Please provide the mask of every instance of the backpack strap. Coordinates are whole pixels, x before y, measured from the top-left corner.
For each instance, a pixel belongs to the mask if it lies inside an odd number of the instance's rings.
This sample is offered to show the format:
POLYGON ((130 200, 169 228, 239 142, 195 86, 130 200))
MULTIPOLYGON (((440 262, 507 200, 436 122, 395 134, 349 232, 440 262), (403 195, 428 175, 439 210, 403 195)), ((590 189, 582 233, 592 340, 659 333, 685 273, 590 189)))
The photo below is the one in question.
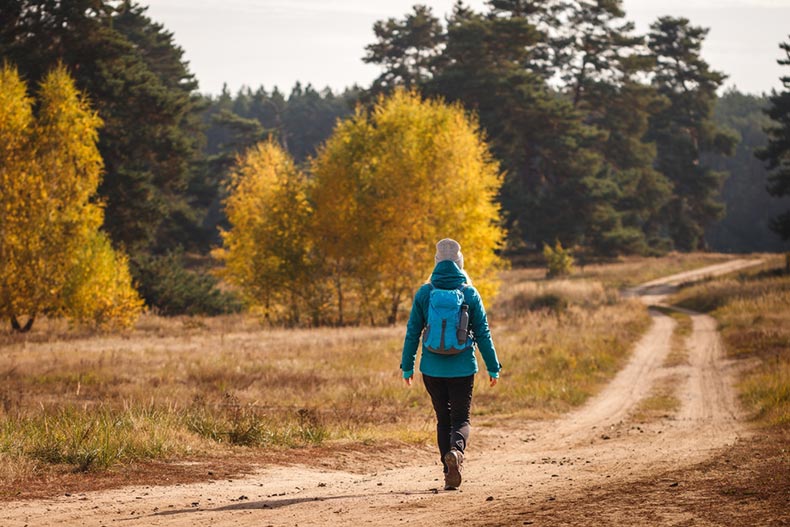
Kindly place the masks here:
MULTIPOLYGON (((470 285, 466 283, 463 283, 462 285, 457 288, 455 288, 459 291, 464 292, 464 290, 470 285)), ((432 282, 428 282, 428 284, 431 288, 431 290, 437 289, 436 288, 432 282)))

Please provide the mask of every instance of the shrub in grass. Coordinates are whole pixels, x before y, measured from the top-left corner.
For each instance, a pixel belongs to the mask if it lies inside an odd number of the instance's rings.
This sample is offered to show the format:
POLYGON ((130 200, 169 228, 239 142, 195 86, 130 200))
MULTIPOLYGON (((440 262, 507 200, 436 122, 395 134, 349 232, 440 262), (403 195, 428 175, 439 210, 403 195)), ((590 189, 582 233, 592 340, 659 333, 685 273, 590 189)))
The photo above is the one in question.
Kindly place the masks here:
POLYGON ((297 411, 298 423, 298 434, 305 443, 312 443, 317 444, 322 442, 327 436, 327 431, 323 425, 319 414, 313 409, 302 408, 297 411))
POLYGON ((558 313, 566 310, 569 304, 568 299, 552 293, 535 296, 529 304, 530 310, 548 309, 550 311, 558 313))
POLYGON ((164 412, 147 410, 115 410, 100 408, 87 412, 80 408, 68 407, 38 415, 7 418, 0 425, 0 451, 15 456, 31 458, 52 464, 72 465, 76 471, 85 471, 95 468, 106 468, 116 463, 158 458, 177 451, 176 441, 170 441, 168 436, 177 425, 172 416, 164 412))
POLYGON ((554 248, 544 243, 543 254, 546 261, 547 269, 547 278, 555 278, 569 275, 571 273, 573 264, 573 258, 570 251, 564 248, 560 242, 556 241, 554 248))
POLYGON ((790 425, 790 362, 778 362, 773 366, 766 365, 758 371, 750 375, 741 385, 742 398, 756 413, 756 417, 774 425, 786 426, 790 425))
POLYGON ((200 401, 191 408, 185 419, 187 428, 198 435, 217 442, 226 442, 233 445, 246 446, 295 446, 309 444, 319 444, 327 438, 328 434, 318 413, 314 410, 302 408, 295 411, 288 409, 264 409, 249 405, 242 404, 232 395, 226 394, 224 404, 210 406, 200 401))
POLYGON ((572 305, 586 309, 594 309, 603 306, 616 304, 620 299, 619 293, 611 288, 604 288, 600 282, 575 281, 567 280, 553 280, 551 281, 529 281, 511 285, 507 291, 503 291, 492 308, 495 318, 519 316, 532 311, 545 310, 555 314, 566 312, 572 305))
POLYGON ((216 315, 239 312, 242 306, 240 300, 231 293, 222 291, 218 287, 218 279, 209 274, 190 270, 185 267, 183 251, 178 250, 162 256, 140 256, 132 262, 135 276, 140 285, 140 291, 149 306, 153 306, 160 315, 170 316, 183 314, 190 315, 216 315))

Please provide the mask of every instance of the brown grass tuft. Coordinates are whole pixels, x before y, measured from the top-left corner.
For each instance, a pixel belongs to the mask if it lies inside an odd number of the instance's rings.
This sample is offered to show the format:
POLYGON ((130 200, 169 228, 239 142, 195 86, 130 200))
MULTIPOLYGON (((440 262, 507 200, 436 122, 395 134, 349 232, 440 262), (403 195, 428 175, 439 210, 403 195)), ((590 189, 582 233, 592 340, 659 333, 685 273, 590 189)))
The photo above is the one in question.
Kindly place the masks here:
POLYGON ((758 420, 766 424, 790 428, 790 275, 783 274, 784 261, 779 257, 772 257, 760 268, 741 273, 736 277, 722 278, 683 290, 673 299, 674 303, 693 309, 710 312, 719 321, 728 356, 748 361, 753 367, 748 368, 739 386, 742 401, 758 420))

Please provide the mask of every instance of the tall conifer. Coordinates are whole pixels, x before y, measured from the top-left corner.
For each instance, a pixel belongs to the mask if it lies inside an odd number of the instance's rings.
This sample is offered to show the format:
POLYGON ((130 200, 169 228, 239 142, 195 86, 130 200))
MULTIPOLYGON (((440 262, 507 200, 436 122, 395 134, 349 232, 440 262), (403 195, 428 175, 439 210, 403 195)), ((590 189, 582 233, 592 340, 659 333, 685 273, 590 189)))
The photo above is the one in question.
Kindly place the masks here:
MULTIPOLYGON (((776 124, 769 126, 765 130, 769 137, 768 145, 758 153, 758 157, 766 162, 767 166, 770 171, 768 191, 776 197, 790 195, 790 75, 786 75, 781 78, 784 90, 780 92, 773 92, 769 99, 770 105, 766 113, 776 124)), ((784 240, 790 239, 790 209, 773 220, 772 227, 784 240)), ((779 44, 786 57, 778 60, 779 65, 790 66, 790 41, 779 44)))
POLYGON ((648 44, 656 59, 653 84, 669 102, 668 106, 652 116, 648 137, 657 144, 657 167, 673 184, 673 197, 662 210, 660 222, 664 233, 680 250, 696 250, 704 247, 704 228, 723 216, 724 209, 718 197, 726 173, 713 170, 702 163, 700 155, 706 152, 731 153, 737 140, 734 136, 717 128, 711 118, 717 90, 726 78, 724 74, 712 70, 700 56, 701 47, 708 30, 693 25, 685 18, 662 17, 652 24, 648 44))

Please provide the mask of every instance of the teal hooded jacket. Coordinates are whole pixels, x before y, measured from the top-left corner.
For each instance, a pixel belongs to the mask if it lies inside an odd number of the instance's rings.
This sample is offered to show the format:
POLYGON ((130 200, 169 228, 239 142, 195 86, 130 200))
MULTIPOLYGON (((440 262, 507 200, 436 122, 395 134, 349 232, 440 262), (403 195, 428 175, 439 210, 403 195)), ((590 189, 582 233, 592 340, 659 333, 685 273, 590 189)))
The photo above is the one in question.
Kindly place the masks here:
MULTIPOLYGON (((469 318, 474 342, 473 346, 455 355, 442 355, 428 351, 423 346, 420 361, 420 372, 431 377, 465 377, 477 373, 478 369, 475 347, 479 348, 489 375, 497 379, 501 368, 491 336, 483 303, 479 294, 473 286, 468 285, 463 289, 464 301, 469 307, 469 318)), ((402 353, 401 368, 404 379, 413 376, 417 350, 421 336, 426 325, 430 299, 431 285, 440 289, 459 289, 467 280, 467 276, 454 262, 447 260, 437 263, 430 278, 430 283, 421 286, 415 295, 409 319, 402 353)))

